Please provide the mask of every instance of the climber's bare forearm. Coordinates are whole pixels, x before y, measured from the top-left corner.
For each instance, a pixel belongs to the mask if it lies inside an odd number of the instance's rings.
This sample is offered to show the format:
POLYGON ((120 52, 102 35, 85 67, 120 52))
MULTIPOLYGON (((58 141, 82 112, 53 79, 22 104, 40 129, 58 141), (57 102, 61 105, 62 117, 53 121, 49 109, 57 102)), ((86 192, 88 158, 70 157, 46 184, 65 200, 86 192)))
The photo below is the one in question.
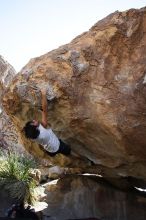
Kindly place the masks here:
POLYGON ((46 91, 42 90, 41 92, 42 98, 42 125, 46 128, 48 123, 47 122, 47 108, 48 110, 47 105, 46 91))

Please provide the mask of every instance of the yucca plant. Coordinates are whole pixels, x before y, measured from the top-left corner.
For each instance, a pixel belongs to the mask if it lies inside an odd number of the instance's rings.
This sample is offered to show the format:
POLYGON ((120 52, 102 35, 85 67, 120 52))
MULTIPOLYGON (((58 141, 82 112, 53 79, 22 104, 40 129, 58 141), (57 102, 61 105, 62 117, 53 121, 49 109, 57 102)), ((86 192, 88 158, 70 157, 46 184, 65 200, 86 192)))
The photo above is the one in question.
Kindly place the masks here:
POLYGON ((32 204, 34 199, 34 188, 36 187, 36 183, 34 179, 29 175, 29 169, 35 167, 35 163, 33 159, 27 158, 29 157, 19 155, 15 153, 7 153, 4 157, 3 155, 3 160, 1 160, 0 173, 0 186, 3 186, 5 190, 9 191, 10 196, 20 202, 26 202, 30 204, 32 204))

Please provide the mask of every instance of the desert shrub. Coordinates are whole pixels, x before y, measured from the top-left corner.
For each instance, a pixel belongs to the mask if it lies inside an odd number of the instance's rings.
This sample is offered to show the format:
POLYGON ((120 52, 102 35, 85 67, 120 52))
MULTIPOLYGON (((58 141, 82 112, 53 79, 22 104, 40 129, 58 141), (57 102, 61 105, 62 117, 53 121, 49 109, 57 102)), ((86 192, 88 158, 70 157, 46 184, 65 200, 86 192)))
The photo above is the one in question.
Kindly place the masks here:
POLYGON ((16 154, 17 153, 9 153, 11 152, 3 154, 1 152, 1 158, 2 158, 0 162, 1 166, 0 167, 0 186, 7 190, 10 196, 20 202, 26 202, 30 204, 32 204, 34 199, 34 190, 36 186, 36 182, 35 181, 29 174, 29 169, 31 168, 35 168, 36 164, 34 160, 25 156, 16 154))

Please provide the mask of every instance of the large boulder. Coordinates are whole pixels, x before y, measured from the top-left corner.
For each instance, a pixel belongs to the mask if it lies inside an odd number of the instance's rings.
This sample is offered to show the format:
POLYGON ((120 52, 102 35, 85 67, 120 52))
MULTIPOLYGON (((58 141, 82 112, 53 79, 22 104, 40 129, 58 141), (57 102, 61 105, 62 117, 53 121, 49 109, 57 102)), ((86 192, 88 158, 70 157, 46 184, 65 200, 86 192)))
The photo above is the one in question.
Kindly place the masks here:
POLYGON ((146 178, 146 140, 145 136, 146 120, 146 14, 146 7, 139 10, 133 9, 123 12, 116 12, 108 16, 93 26, 89 31, 84 33, 77 37, 70 43, 39 57, 30 60, 30 61, 15 78, 7 90, 3 99, 3 105, 8 115, 10 116, 21 135, 25 146, 28 151, 40 157, 44 157, 49 158, 39 147, 38 145, 27 140, 21 132, 25 122, 34 118, 41 119, 41 98, 40 89, 47 86, 48 112, 48 120, 54 131, 62 140, 71 145, 72 150, 79 154, 80 159, 69 158, 58 155, 50 159, 53 163, 71 167, 86 167, 90 165, 86 160, 82 160, 82 156, 93 162, 96 171, 96 166, 101 166, 108 169, 106 171, 106 176, 110 175, 110 171, 114 170, 114 175, 139 177, 146 178))

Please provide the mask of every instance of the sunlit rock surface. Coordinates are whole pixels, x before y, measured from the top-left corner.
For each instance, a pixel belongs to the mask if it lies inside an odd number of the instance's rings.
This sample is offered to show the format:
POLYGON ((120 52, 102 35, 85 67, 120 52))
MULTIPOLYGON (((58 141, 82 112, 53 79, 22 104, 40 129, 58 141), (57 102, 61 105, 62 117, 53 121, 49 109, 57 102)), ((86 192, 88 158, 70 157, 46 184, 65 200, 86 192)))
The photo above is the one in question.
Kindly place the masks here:
POLYGON ((16 72, 14 68, 0 55, 0 108, 1 106, 1 98, 3 90, 8 87, 8 86, 12 80, 13 78, 16 74, 16 72))
POLYGON ((30 61, 15 78, 6 92, 3 100, 3 104, 7 113, 11 117, 20 134, 25 123, 34 118, 40 119, 41 115, 41 101, 40 88, 47 87, 48 111, 48 120, 54 131, 62 140, 71 145, 72 150, 77 152, 80 158, 66 157, 58 155, 51 159, 42 151, 38 145, 29 141, 21 134, 26 149, 33 154, 43 158, 45 157, 52 161, 52 163, 66 167, 89 167, 95 164, 95 171, 97 166, 104 167, 103 176, 130 176, 146 179, 146 140, 145 136, 146 128, 146 28, 146 7, 139 10, 133 9, 123 12, 116 12, 108 16, 94 25, 89 31, 84 33, 77 37, 70 43, 39 57, 30 60, 30 61), (94 162, 89 165, 88 160, 94 162), (85 161, 82 157, 89 159, 85 161))
POLYGON ((1 56, 0 57, 0 149, 9 149, 16 152, 24 152, 25 150, 20 142, 19 135, 17 132, 16 128, 10 118, 4 110, 2 105, 1 98, 6 95, 5 91, 9 86, 9 84, 13 81, 11 80, 15 77, 16 73, 15 69, 1 56))

